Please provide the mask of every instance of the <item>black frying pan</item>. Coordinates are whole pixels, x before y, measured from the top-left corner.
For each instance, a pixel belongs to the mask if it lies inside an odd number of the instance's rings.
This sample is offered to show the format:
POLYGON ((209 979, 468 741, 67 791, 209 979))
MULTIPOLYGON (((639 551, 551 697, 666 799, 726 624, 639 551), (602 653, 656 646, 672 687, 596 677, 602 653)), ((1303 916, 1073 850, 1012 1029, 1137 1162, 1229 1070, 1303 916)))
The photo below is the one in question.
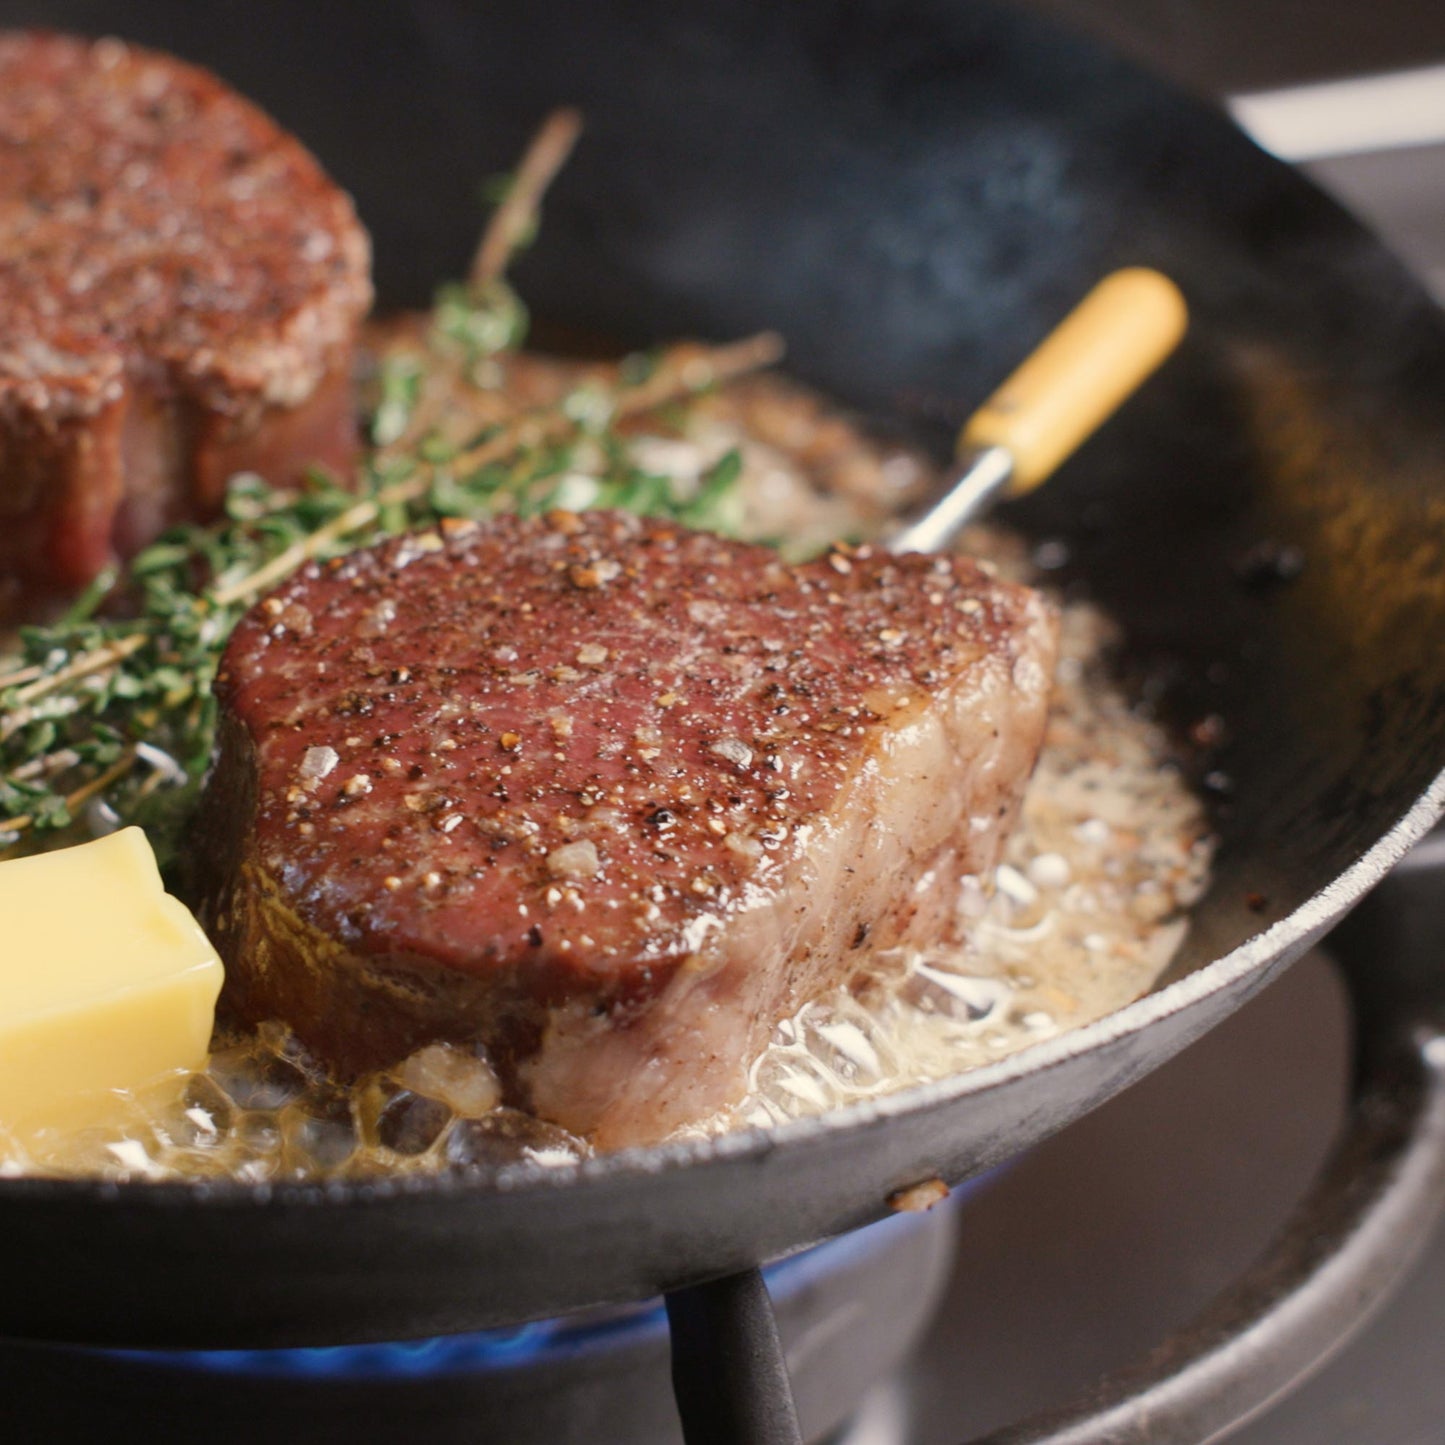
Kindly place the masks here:
POLYGON ((1198 910, 1171 984, 1114 1016, 976 1072, 775 1130, 615 1155, 561 1170, 525 1167, 415 1182, 317 1187, 163 1186, 0 1180, 0 1333, 73 1341, 224 1346, 332 1343, 448 1332, 648 1294, 743 1268, 879 1217, 891 1192, 933 1174, 956 1181, 1030 1146, 1150 1070, 1251 996, 1328 928, 1434 821, 1445 793, 1445 325, 1414 283, 1353 221, 1202 106, 1027 15, 967 4, 570 0, 546 5, 420 0, 407 6, 294 7, 284 3, 0 4, 0 20, 118 31, 211 65, 294 127, 353 191, 375 236, 382 297, 410 305, 462 268, 481 220, 478 181, 509 164, 546 108, 578 103, 590 125, 518 281, 544 319, 628 342, 776 327, 789 339, 791 369, 875 416, 940 440, 1102 273, 1127 263, 1159 266, 1189 295, 1195 323, 1182 351, 1046 490, 1008 514, 1019 527, 1068 542, 1068 581, 1099 597, 1126 625, 1133 668, 1177 725, 1219 714, 1228 739, 1207 765, 1221 840, 1216 884, 1198 910))

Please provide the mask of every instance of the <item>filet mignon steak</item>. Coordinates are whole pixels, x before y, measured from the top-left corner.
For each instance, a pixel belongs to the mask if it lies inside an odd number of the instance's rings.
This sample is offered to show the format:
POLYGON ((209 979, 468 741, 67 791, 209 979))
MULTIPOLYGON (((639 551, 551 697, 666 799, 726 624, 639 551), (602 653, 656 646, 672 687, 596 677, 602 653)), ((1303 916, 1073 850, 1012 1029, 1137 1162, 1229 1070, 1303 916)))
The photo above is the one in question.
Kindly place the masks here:
POLYGON ((881 949, 950 934, 961 877, 993 866, 1041 742, 1056 643, 1052 610, 1030 589, 995 579, 965 557, 893 556, 861 548, 788 567, 769 549, 615 512, 462 525, 393 542, 302 571, 241 620, 221 665, 222 744, 199 827, 206 919, 227 965, 229 1005, 250 1021, 279 1017, 343 1076, 392 1063, 432 1039, 483 1041, 512 1099, 606 1147, 650 1142, 737 1099, 773 1025, 814 995, 859 973, 881 949))
POLYGON ((348 200, 304 148, 263 113, 200 68, 114 40, 91 41, 45 33, 0 34, 0 613, 21 611, 42 595, 83 586, 116 554, 127 555, 174 521, 214 515, 228 475, 249 468, 284 486, 312 463, 349 469, 356 443, 349 373, 358 323, 370 304, 369 244, 348 200))

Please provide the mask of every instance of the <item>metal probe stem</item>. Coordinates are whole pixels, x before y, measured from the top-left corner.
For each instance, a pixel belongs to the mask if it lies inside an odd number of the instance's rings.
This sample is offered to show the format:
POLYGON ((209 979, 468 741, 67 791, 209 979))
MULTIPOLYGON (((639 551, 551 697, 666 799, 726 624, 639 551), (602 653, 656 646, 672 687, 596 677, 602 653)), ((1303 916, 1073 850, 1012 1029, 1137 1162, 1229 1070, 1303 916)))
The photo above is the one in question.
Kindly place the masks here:
POLYGON ((952 485, 929 509, 886 541, 888 550, 895 553, 940 552, 948 548, 967 525, 983 513, 1007 486, 1013 474, 1013 458, 1003 446, 994 446, 960 458, 952 485))

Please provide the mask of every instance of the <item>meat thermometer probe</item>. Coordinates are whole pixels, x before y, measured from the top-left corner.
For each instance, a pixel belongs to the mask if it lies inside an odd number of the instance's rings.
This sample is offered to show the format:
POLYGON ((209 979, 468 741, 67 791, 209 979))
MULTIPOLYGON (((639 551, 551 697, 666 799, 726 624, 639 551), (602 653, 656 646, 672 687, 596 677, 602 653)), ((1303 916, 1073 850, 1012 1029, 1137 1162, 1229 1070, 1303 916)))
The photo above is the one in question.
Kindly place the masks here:
POLYGON ((1134 266, 1116 271, 1103 278, 971 417, 961 430, 948 488, 928 510, 888 539, 889 550, 900 553, 943 551, 997 499, 1024 495, 1046 480, 1173 352, 1187 329, 1187 306, 1176 284, 1156 270, 1134 266))

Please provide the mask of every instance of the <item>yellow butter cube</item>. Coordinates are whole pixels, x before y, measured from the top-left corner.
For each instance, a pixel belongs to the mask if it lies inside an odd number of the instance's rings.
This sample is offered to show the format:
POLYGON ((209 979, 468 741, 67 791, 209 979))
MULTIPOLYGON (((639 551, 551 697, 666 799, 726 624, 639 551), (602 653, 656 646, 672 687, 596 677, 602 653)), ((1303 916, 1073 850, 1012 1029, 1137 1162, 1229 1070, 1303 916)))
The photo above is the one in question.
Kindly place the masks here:
POLYGON ((186 907, 165 893, 153 854, 141 829, 128 828, 94 842, 0 864, 0 1125, 22 1135, 44 1127, 74 1128, 105 1116, 114 1106, 114 1090, 136 1090, 171 1072, 201 1066, 206 1058, 223 971, 215 951, 186 907))

